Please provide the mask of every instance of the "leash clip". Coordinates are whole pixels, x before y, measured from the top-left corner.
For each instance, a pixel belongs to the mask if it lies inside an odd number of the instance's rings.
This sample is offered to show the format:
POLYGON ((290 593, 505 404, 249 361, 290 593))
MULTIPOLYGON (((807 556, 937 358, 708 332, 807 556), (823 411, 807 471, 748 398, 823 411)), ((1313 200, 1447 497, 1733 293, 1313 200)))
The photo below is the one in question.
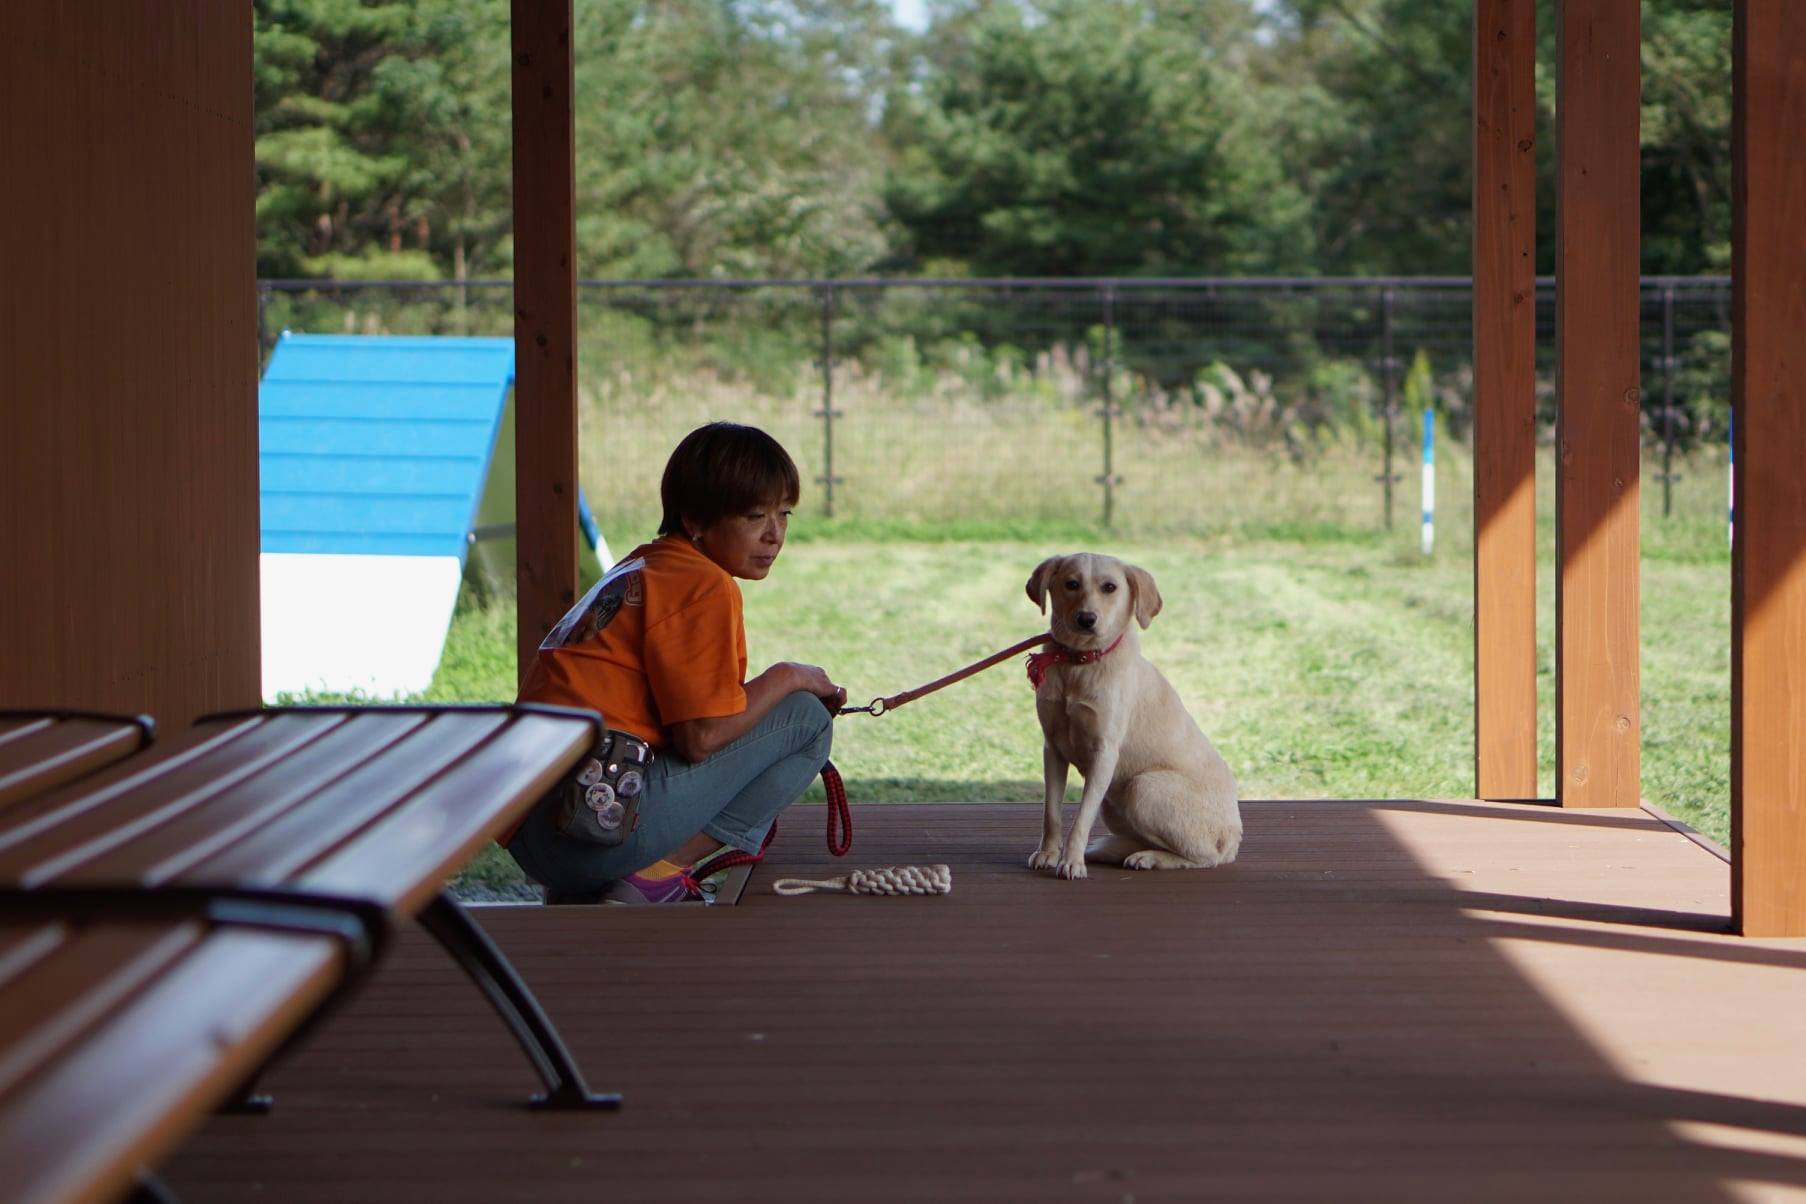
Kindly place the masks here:
POLYGON ((873 699, 869 705, 858 707, 841 707, 837 713, 841 715, 865 713, 877 718, 887 712, 884 698, 879 697, 873 699))

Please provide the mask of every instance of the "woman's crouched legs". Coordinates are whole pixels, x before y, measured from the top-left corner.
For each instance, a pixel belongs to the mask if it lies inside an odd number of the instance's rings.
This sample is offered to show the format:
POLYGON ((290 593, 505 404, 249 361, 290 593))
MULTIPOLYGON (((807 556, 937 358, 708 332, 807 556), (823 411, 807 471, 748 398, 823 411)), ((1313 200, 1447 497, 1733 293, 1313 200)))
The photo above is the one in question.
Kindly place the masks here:
POLYGON ((576 895, 602 892, 610 883, 663 858, 700 831, 744 851, 757 853, 775 816, 799 798, 828 759, 834 718, 818 697, 801 691, 788 696, 753 729, 700 764, 687 762, 661 751, 650 766, 634 832, 619 846, 596 845, 555 831, 556 799, 548 799, 535 809, 507 847, 527 875, 555 892, 576 895))

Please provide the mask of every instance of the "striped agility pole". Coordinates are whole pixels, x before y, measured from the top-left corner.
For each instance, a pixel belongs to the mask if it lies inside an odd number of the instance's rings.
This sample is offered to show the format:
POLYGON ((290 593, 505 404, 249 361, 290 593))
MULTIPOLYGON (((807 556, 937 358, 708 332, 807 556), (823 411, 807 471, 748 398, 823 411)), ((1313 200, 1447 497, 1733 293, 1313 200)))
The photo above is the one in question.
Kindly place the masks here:
POLYGON ((1434 510, 1434 414, 1427 406, 1423 413, 1422 496, 1422 553, 1427 556, 1433 552, 1434 534, 1433 516, 1434 510))

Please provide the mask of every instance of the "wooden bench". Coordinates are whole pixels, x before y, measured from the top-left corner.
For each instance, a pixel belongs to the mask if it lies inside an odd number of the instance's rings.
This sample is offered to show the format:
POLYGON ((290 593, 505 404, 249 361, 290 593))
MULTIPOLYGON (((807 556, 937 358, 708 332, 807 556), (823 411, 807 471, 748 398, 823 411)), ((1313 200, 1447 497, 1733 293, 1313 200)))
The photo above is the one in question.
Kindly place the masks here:
POLYGON ((133 754, 148 745, 154 737, 155 725, 148 716, 127 717, 75 711, 0 711, 0 823, 10 805, 75 780, 133 754))
POLYGON ((591 1093, 553 1026, 507 961, 444 888, 444 879, 525 812, 594 746, 603 729, 594 712, 534 706, 291 708, 211 717, 150 752, 61 788, 11 802, 0 821, 0 1165, 7 1168, 9 1199, 57 1201, 106 1198, 125 1189, 222 1103, 247 1100, 260 1070, 363 979, 398 920, 417 919, 446 947, 497 1008, 547 1086, 534 1105, 559 1108, 615 1108, 619 1097, 591 1093))

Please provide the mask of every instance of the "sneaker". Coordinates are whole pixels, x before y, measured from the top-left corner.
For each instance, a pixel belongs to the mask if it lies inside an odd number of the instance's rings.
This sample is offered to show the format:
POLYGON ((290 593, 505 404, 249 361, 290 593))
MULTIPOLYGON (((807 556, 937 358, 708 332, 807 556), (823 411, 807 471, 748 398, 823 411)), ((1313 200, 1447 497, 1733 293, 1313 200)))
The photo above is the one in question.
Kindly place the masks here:
POLYGON ((654 880, 631 874, 612 883, 601 899, 608 904, 633 905, 708 901, 696 881, 687 873, 679 873, 666 878, 654 880))
POLYGON ((687 872, 711 903, 719 892, 731 867, 717 869, 715 864, 728 854, 736 851, 732 846, 724 844, 691 865, 687 872))

